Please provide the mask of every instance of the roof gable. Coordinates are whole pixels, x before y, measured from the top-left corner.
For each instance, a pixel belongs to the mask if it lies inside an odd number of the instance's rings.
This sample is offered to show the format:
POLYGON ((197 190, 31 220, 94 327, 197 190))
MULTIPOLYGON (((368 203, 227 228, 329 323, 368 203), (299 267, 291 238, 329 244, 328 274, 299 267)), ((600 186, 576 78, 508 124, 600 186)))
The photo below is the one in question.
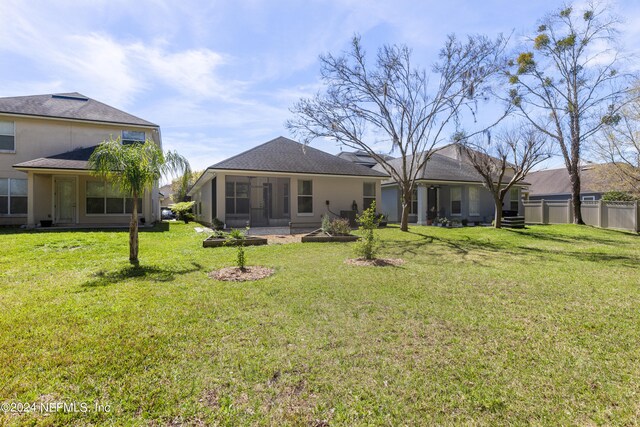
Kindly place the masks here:
POLYGON ((155 124, 75 92, 69 93, 38 95, 0 98, 0 113, 76 120, 157 127, 155 124))
POLYGON ((281 172, 354 176, 368 176, 384 178, 386 174, 335 156, 284 137, 279 137, 209 167, 209 169, 220 170, 239 170, 273 172, 281 172))

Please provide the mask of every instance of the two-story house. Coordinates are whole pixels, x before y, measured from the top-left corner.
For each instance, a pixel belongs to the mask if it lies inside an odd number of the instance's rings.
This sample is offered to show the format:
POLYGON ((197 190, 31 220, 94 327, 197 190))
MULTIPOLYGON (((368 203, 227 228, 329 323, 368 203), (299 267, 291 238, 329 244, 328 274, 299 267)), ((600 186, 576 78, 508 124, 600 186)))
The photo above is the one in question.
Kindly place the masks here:
MULTIPOLYGON (((132 200, 115 187, 91 175, 86 164, 95 147, 109 137, 120 137, 125 144, 139 142, 149 139, 161 146, 161 139, 159 126, 77 93, 56 94, 0 98, 0 225, 23 225, 34 227, 46 222, 62 226, 107 226, 128 224, 132 210, 132 200)), ((158 192, 156 187, 142 197, 138 208, 141 220, 150 223, 159 219, 158 192)))

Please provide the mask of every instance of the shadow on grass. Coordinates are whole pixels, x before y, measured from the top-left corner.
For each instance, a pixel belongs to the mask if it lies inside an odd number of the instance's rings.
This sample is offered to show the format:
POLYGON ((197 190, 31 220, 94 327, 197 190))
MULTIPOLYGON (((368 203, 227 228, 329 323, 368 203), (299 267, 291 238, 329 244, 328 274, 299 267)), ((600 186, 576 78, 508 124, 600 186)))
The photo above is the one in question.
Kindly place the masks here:
POLYGON ((110 272, 100 271, 94 274, 93 279, 81 285, 83 287, 95 287, 106 286, 118 283, 130 278, 142 278, 157 282, 167 282, 174 281, 176 276, 202 270, 204 268, 199 264, 192 261, 191 267, 179 269, 168 267, 163 268, 159 267, 138 265, 125 267, 115 271, 110 272))
MULTIPOLYGON (((28 229, 10 226, 4 227, 0 227, 0 235, 21 234, 32 234, 37 233, 58 234, 84 232, 129 232, 128 224, 121 227, 120 226, 112 227, 107 226, 101 227, 81 227, 83 226, 66 228, 48 227, 41 227, 34 229, 28 229)), ((170 224, 164 221, 155 224, 151 227, 139 227, 139 233, 169 232, 170 224)))
POLYGON ((623 266, 630 267, 636 266, 640 261, 638 257, 616 253, 581 251, 572 250, 577 242, 584 240, 590 243, 597 243, 614 247, 620 245, 619 241, 603 238, 578 236, 574 239, 567 239, 541 233, 524 230, 504 229, 506 231, 520 235, 524 238, 530 237, 537 240, 550 240, 568 245, 566 250, 551 250, 514 244, 516 242, 492 242, 485 240, 477 240, 467 236, 457 239, 451 239, 410 231, 409 233, 420 237, 420 240, 409 241, 405 240, 391 240, 385 242, 385 247, 393 253, 403 255, 410 254, 416 256, 424 255, 435 256, 450 256, 446 254, 425 253, 425 249, 428 245, 439 244, 450 249, 455 254, 464 259, 469 259, 473 264, 484 265, 477 259, 468 255, 499 254, 523 257, 536 258, 543 261, 564 261, 564 257, 572 260, 593 262, 616 263, 623 266))
MULTIPOLYGON (((592 243, 615 246, 635 244, 634 242, 625 242, 618 239, 613 239, 583 234, 576 235, 571 237, 567 236, 562 237, 554 234, 534 231, 528 227, 524 229, 519 229, 503 228, 503 230, 512 233, 525 237, 529 237, 540 240, 545 240, 563 243, 576 244, 574 243, 582 241, 592 243)), ((594 227, 584 225, 580 226, 576 225, 576 230, 585 232, 586 233, 594 231, 602 231, 608 233, 612 233, 617 237, 622 237, 626 236, 631 237, 638 236, 630 232, 620 230, 606 229, 601 229, 594 227)), ((553 227, 552 225, 548 225, 546 226, 553 227)))

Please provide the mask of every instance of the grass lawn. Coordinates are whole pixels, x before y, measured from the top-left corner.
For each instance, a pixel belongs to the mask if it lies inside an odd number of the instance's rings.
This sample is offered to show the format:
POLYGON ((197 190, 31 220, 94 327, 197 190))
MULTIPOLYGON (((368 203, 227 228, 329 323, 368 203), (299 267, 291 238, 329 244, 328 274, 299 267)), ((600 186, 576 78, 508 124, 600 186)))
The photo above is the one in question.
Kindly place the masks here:
POLYGON ((194 224, 165 224, 165 231, 141 232, 140 269, 128 266, 127 232, 0 232, 0 383, 0 403, 64 402, 88 405, 87 412, 17 415, 0 412, 0 425, 212 425, 399 425, 434 424, 637 425, 640 421, 640 236, 579 226, 539 226, 517 231, 480 228, 449 229, 413 226, 408 234, 393 226, 380 231, 383 256, 407 260, 402 267, 356 267, 343 264, 352 254, 353 244, 292 244, 246 248, 248 264, 275 267, 275 276, 253 283, 216 282, 206 276, 211 270, 234 264, 235 248, 201 248, 202 235, 194 233, 194 224), (110 412, 95 411, 94 404, 109 405, 110 412))

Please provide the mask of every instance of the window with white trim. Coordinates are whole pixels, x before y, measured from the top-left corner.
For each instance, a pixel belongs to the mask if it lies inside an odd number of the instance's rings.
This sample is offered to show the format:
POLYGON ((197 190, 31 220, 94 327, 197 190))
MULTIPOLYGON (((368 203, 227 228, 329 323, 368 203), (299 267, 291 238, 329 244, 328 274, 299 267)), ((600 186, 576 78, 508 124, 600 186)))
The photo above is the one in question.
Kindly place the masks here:
POLYGON ((409 214, 412 215, 417 215, 418 213, 418 190, 416 185, 412 190, 412 194, 411 199, 409 203, 409 214))
POLYGON ((283 186, 283 214, 288 216, 289 212, 289 183, 284 183, 283 186))
POLYGON ((229 215, 249 215, 249 199, 250 183, 247 181, 244 182, 240 181, 236 181, 231 177, 226 177, 225 194, 225 199, 226 203, 225 208, 225 213, 229 215))
POLYGON ((367 210, 376 199, 376 182, 363 182, 363 210, 367 210))
POLYGON ((511 188, 510 191, 510 210, 515 211, 519 211, 519 189, 517 188, 511 188))
POLYGON ((595 196, 581 196, 581 200, 584 201, 594 201, 596 200, 595 196))
POLYGON ((462 191, 461 187, 451 187, 450 191, 451 201, 451 216, 457 215, 461 215, 462 201, 462 191))
MULTIPOLYGON (((133 211, 133 198, 122 193, 117 185, 102 181, 88 181, 86 184, 86 214, 112 215, 121 214, 131 214, 133 211)), ((138 214, 142 213, 142 197, 139 197, 137 209, 138 214)))
POLYGON ((15 152, 15 123, 12 121, 0 121, 0 152, 15 152))
POLYGON ((23 215, 27 214, 27 179, 0 178, 0 215, 23 215))
POLYGON ((123 130, 122 133, 121 143, 124 145, 129 145, 138 143, 143 144, 145 141, 145 131, 137 131, 123 130))
POLYGON ((480 188, 472 185, 469 189, 469 216, 480 216, 480 188))
POLYGON ((312 180, 298 180, 298 214, 313 214, 313 185, 312 180))

